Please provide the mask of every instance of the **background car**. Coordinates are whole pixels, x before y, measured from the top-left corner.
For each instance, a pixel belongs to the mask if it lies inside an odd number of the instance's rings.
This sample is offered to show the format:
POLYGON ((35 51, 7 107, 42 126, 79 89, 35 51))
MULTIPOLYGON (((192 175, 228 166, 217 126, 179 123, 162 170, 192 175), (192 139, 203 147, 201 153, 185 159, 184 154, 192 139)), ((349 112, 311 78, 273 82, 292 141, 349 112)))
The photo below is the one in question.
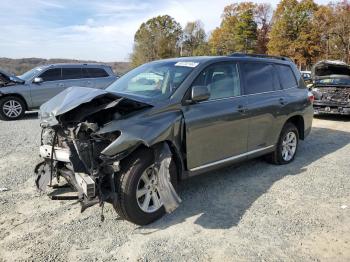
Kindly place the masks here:
POLYGON ((310 84, 312 83, 311 72, 312 71, 301 71, 301 74, 303 79, 306 84, 310 84))
POLYGON ((25 111, 38 108, 44 103, 68 87, 77 86, 95 88, 105 88, 118 78, 113 72, 110 67, 102 64, 54 64, 37 67, 17 77, 4 73, 0 73, 0 77, 3 76, 0 82, 0 118, 4 120, 13 120, 21 118, 25 111))
POLYGON ((314 105, 315 114, 333 114, 350 115, 350 66, 345 63, 341 61, 334 61, 324 60, 326 61, 321 61, 314 65, 312 72, 312 76, 314 80, 312 91, 314 95, 315 100, 314 105))

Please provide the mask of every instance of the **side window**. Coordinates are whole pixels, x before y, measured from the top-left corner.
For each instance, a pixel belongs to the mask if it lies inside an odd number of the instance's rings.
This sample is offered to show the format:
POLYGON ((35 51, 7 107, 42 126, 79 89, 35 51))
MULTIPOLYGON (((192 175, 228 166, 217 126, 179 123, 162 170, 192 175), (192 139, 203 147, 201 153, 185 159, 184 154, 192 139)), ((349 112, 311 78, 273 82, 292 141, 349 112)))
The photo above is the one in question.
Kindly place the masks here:
POLYGON ((203 70, 193 83, 192 86, 199 85, 203 85, 207 86, 210 92, 210 96, 209 100, 232 97, 241 95, 240 82, 238 70, 236 63, 218 63, 209 66, 203 70))
POLYGON ((285 89, 286 89, 298 86, 296 79, 292 70, 289 66, 283 65, 276 65, 277 68, 279 73, 281 84, 284 90, 285 89))
POLYGON ((82 78, 82 69, 80 68, 62 68, 62 78, 66 80, 71 79, 78 79, 82 78))
POLYGON ((266 92, 273 91, 280 89, 278 78, 276 72, 274 68, 271 64, 259 63, 242 63, 242 71, 244 76, 245 86, 245 94, 254 94, 266 92))
POLYGON ((100 68, 87 68, 87 71, 90 78, 109 77, 107 76, 109 76, 107 72, 104 69, 100 68))
POLYGON ((44 83, 46 81, 52 81, 61 80, 61 68, 55 68, 53 69, 49 69, 41 74, 39 77, 43 79, 44 83))

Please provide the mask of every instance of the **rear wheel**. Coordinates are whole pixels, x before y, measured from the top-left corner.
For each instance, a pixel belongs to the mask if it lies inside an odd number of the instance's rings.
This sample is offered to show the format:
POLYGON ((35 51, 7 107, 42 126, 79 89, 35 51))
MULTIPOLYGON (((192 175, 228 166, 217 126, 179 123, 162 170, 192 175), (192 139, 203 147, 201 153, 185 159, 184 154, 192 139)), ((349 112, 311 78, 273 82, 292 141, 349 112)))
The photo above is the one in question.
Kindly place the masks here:
MULTIPOLYGON (((125 161, 122 166, 121 174, 117 179, 116 184, 118 192, 118 200, 114 204, 114 208, 121 217, 134 223, 140 225, 146 225, 160 218, 165 214, 165 210, 160 198, 158 190, 157 179, 158 174, 154 167, 155 162, 153 152, 151 149, 139 149, 129 157, 125 161)), ((174 161, 172 160, 169 168, 171 180, 171 182, 176 190, 177 184, 177 173, 174 161)))
POLYGON ((298 146, 299 140, 299 135, 297 127, 292 123, 288 122, 289 123, 286 123, 281 132, 278 143, 274 152, 267 156, 268 163, 269 162, 270 162, 274 164, 282 165, 283 164, 287 164, 293 161, 295 157, 298 146))
POLYGON ((22 99, 19 98, 14 96, 9 96, 2 98, 0 101, 0 118, 4 120, 16 120, 20 118, 24 115, 25 111, 25 105, 22 99))

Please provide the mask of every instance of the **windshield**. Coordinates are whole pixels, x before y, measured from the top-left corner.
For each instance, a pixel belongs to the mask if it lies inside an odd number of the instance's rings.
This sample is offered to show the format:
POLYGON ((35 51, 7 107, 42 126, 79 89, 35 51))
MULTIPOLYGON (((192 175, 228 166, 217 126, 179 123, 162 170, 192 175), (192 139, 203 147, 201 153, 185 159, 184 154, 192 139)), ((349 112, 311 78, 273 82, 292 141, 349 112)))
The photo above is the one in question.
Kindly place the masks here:
POLYGON ((350 78, 328 78, 330 79, 326 78, 328 79, 324 79, 316 80, 315 82, 316 84, 325 85, 349 85, 350 87, 350 78))
POLYGON ((32 69, 17 77, 19 78, 26 81, 31 80, 37 73, 41 71, 41 69, 39 68, 36 68, 32 69))
POLYGON ((189 74, 198 63, 188 62, 171 62, 165 61, 163 62, 151 63, 145 64, 131 71, 120 78, 108 87, 106 90, 123 94, 123 93, 142 97, 148 99, 164 99, 169 98, 171 94, 175 91, 189 74))

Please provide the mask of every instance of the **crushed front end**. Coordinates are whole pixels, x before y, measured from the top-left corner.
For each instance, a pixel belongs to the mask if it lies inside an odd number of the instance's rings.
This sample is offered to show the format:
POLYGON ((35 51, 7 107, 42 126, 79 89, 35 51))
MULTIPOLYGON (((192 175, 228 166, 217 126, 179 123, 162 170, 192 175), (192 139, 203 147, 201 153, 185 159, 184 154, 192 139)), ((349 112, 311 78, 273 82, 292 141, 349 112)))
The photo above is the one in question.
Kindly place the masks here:
POLYGON ((125 118, 133 112, 149 107, 149 105, 112 94, 102 90, 93 90, 89 88, 74 87, 61 93, 42 106, 40 113, 42 131, 41 136, 40 156, 44 160, 35 167, 35 173, 37 174, 36 187, 42 191, 46 191, 47 186, 64 179, 77 192, 77 196, 63 197, 53 195, 52 199, 78 199, 82 206, 82 212, 88 207, 98 203, 102 206, 105 201, 113 204, 116 199, 115 178, 119 170, 119 162, 124 156, 127 151, 111 156, 105 155, 101 152, 119 137, 121 131, 115 130, 102 134, 98 133, 106 124, 125 118))
POLYGON ((97 124, 93 123, 84 122, 74 126, 65 126, 43 127, 40 150, 40 156, 45 160, 36 166, 35 171, 38 176, 36 180, 36 185, 41 190, 45 192, 47 185, 52 185, 53 178, 58 181, 63 178, 78 192, 77 197, 82 204, 82 210, 89 206, 98 203, 108 202, 113 203, 115 195, 114 180, 114 174, 119 171, 119 164, 118 159, 103 159, 101 156, 101 151, 111 143, 111 138, 99 137, 94 134, 98 129, 97 124))
POLYGON ((324 60, 326 61, 321 61, 315 64, 312 70, 313 85, 312 92, 315 98, 314 103, 314 110, 315 114, 333 114, 350 115, 350 66, 343 62, 339 61, 332 61, 324 60))
POLYGON ((333 114, 350 115, 350 87, 330 86, 320 86, 313 89, 313 93, 315 97, 314 108, 315 114, 333 114))

